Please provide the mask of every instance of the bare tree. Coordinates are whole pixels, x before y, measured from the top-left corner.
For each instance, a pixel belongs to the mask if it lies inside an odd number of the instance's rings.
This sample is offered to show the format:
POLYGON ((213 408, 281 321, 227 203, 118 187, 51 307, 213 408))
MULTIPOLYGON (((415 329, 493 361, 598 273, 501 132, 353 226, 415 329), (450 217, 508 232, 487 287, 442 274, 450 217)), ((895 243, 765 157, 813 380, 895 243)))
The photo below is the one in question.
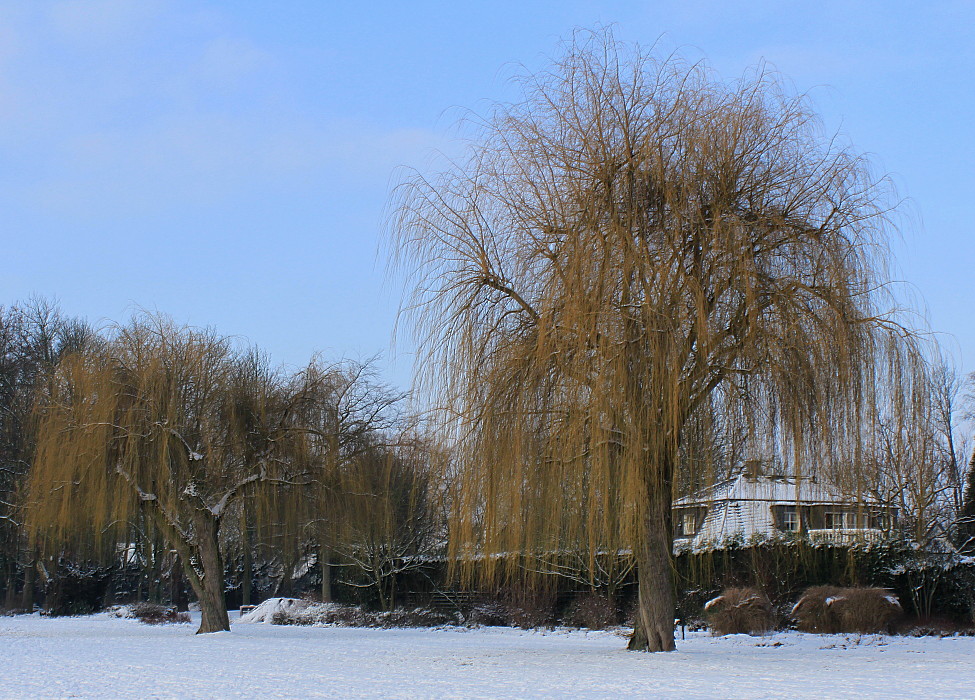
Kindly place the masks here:
POLYGON ((397 190, 390 227, 394 269, 407 274, 404 312, 413 323, 421 346, 421 386, 433 396, 462 459, 451 538, 452 553, 492 577, 496 560, 517 568, 518 552, 554 558, 583 541, 593 558, 600 551, 632 550, 639 578, 639 614, 629 648, 654 651, 674 649, 671 503, 678 480, 695 481, 683 471, 713 469, 713 460, 681 460, 692 418, 714 401, 725 415, 762 416, 751 424, 775 431, 767 441, 792 468, 841 469, 858 461, 858 437, 875 377, 870 363, 891 320, 884 315, 889 189, 860 156, 821 134, 807 101, 790 93, 781 79, 760 69, 731 84, 718 79, 702 64, 689 65, 676 55, 664 59, 618 44, 605 32, 578 35, 548 70, 521 78, 522 101, 495 105, 486 118, 472 120, 468 157, 435 176, 411 175, 397 190), (507 555, 488 559, 461 556, 475 551, 507 555))
POLYGON ((945 536, 961 545, 959 517, 964 505, 964 494, 968 460, 972 447, 971 435, 964 429, 964 398, 962 392, 965 382, 953 365, 943 359, 933 366, 931 372, 932 421, 937 440, 937 450, 938 460, 942 466, 947 487, 947 512, 945 536))
POLYGON ((309 378, 316 379, 313 400, 305 403, 301 421, 308 431, 313 461, 319 465, 320 476, 312 488, 305 490, 303 501, 305 509, 300 532, 295 534, 295 542, 316 553, 321 571, 321 598, 327 601, 331 599, 331 579, 332 559, 344 548, 343 533, 347 533, 348 499, 359 493, 375 494, 367 485, 350 481, 348 476, 358 474, 357 468, 379 449, 380 436, 404 426, 400 409, 406 395, 380 382, 373 358, 363 361, 347 360, 331 364, 314 361, 308 369, 309 378))
POLYGON ((936 355, 933 363, 918 357, 901 356, 881 370, 888 373, 882 383, 886 388, 874 401, 872 418, 863 430, 864 458, 846 475, 862 480, 858 486, 899 514, 899 530, 902 535, 925 548, 942 549, 947 542, 963 540, 963 501, 967 459, 970 442, 961 425, 961 382, 953 368, 936 355))
MULTIPOLYGON (((955 535, 956 546, 963 552, 969 554, 975 551, 975 449, 972 445, 972 426, 975 421, 975 373, 971 373, 962 384, 967 390, 960 400, 962 419, 968 421, 968 434, 955 442, 958 451, 963 455, 959 461, 963 465, 967 464, 964 457, 968 457, 967 466, 963 471, 960 479, 962 483, 960 504, 956 512, 955 535)), ((952 397, 957 400, 957 393, 952 393, 952 397)), ((957 387, 953 383, 948 387, 957 387)))
POLYGON ((424 556, 430 554, 441 531, 438 527, 435 484, 437 452, 428 440, 410 434, 397 436, 374 434, 368 438, 369 444, 344 466, 332 508, 337 518, 331 546, 342 562, 350 563, 361 576, 361 581, 349 579, 346 584, 375 590, 382 610, 391 610, 395 605, 396 580, 399 575, 421 568, 428 563, 424 556))

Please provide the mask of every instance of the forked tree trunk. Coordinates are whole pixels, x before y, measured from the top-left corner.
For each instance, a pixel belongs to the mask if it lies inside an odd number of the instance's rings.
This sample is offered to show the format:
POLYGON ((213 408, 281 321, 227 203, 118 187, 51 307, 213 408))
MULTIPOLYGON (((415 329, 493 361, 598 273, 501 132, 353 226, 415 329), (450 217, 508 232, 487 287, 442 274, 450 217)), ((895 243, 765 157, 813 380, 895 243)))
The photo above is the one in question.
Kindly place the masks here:
POLYGON ((166 540, 177 552, 185 575, 200 604, 202 621, 196 634, 231 630, 226 605, 224 587, 224 565, 219 549, 219 533, 220 521, 208 510, 202 508, 195 510, 193 515, 194 537, 189 538, 171 523, 155 499, 142 500, 142 506, 158 525, 166 540))
POLYGON ((219 549, 219 521, 208 512, 201 510, 197 512, 195 521, 196 529, 198 561, 202 570, 200 576, 190 576, 190 580, 200 603, 202 618, 197 634, 231 630, 226 606, 224 588, 224 568, 219 549))
POLYGON ((673 580, 671 520, 671 496, 668 484, 665 488, 656 488, 650 491, 643 535, 635 553, 638 579, 638 607, 633 633, 627 649, 654 652, 675 650, 674 629, 675 601, 673 580))

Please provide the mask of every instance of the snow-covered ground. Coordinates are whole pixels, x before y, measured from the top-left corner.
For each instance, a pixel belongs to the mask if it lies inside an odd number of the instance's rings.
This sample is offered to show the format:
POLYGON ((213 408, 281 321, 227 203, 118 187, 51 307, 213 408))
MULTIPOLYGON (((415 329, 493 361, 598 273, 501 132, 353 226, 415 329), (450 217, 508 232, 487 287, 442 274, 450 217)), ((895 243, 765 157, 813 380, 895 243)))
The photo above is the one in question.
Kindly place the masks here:
POLYGON ((913 638, 803 635, 783 632, 762 638, 740 636, 713 638, 701 633, 691 635, 671 654, 626 653, 624 638, 618 634, 569 631, 531 632, 502 628, 460 629, 385 629, 292 627, 237 623, 229 633, 194 636, 196 625, 149 626, 104 614, 87 617, 51 619, 36 616, 0 617, 0 698, 162 698, 393 697, 403 698, 592 697, 768 698, 773 697, 975 697, 975 638, 913 638))

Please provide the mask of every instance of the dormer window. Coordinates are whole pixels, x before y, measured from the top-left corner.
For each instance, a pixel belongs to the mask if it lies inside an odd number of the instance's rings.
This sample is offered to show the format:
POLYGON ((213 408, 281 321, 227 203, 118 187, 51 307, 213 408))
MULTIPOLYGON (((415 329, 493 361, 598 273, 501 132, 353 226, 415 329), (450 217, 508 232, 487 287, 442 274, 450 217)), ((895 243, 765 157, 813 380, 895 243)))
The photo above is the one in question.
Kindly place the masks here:
POLYGON ((800 518, 796 508, 789 508, 784 512, 783 525, 783 529, 792 532, 800 530, 800 518))
POLYGON ((690 507, 680 509, 676 511, 674 520, 675 536, 689 538, 697 534, 706 513, 706 508, 702 507, 690 507))
POLYGON ((801 527, 801 519, 799 511, 796 506, 775 506, 773 510, 775 517, 776 524, 779 530, 787 532, 798 532, 801 527))

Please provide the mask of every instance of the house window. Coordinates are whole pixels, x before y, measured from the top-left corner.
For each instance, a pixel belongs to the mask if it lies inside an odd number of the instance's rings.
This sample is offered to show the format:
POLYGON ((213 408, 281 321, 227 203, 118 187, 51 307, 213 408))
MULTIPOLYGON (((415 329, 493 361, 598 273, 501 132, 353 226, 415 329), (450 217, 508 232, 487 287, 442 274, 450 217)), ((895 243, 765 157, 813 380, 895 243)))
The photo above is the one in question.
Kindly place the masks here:
POLYGON ((868 517, 869 527, 873 529, 885 530, 891 528, 893 521, 893 513, 877 512, 871 512, 868 517))
POLYGON ((697 527, 697 519, 695 513, 692 511, 684 511, 681 516, 681 533, 685 536, 690 536, 696 533, 697 527))
POLYGON ((827 511, 824 515, 824 525, 825 529, 831 529, 835 530, 844 529, 851 529, 855 528, 855 513, 842 511, 827 511))
POLYGON ((782 530, 790 532, 797 532, 800 528, 800 520, 798 510, 794 507, 784 507, 782 514, 782 530))

